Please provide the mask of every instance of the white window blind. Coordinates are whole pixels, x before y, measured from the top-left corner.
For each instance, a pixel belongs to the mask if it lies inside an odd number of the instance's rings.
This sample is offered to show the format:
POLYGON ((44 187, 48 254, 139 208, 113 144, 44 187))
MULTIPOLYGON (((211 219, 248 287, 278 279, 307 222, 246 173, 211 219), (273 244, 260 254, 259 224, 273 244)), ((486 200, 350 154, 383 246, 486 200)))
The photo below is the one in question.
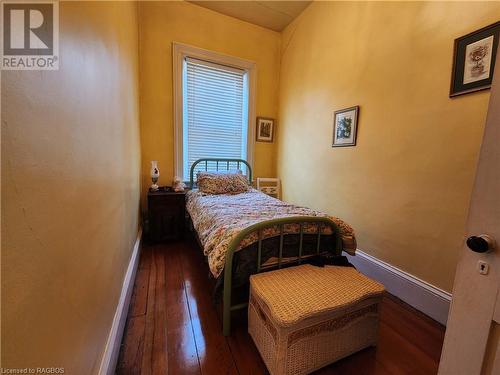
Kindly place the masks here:
POLYGON ((247 75, 245 71, 238 69, 191 58, 186 58, 184 63, 183 76, 183 167, 184 179, 188 179, 190 169, 193 162, 201 158, 231 158, 246 159, 247 154, 248 110, 248 94, 247 75))

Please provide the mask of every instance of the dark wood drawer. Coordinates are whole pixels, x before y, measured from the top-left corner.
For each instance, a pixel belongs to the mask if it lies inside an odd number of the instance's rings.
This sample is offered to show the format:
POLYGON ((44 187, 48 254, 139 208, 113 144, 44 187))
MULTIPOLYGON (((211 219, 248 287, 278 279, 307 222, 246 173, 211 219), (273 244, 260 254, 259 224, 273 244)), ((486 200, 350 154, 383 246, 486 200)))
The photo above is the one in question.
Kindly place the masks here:
POLYGON ((179 239, 183 236, 185 225, 185 193, 178 193, 167 190, 161 190, 156 192, 148 192, 148 199, 149 233, 152 242, 162 242, 175 239, 179 239))

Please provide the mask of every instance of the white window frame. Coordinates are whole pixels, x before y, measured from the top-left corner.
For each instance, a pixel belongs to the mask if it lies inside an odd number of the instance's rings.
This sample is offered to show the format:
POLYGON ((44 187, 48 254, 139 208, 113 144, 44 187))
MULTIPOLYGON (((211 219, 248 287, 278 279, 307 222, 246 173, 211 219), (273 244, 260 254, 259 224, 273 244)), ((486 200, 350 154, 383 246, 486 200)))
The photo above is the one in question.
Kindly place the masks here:
POLYGON ((187 179, 187 176, 183 176, 183 154, 184 126, 183 121, 184 117, 183 98, 183 73, 184 59, 187 57, 198 59, 243 70, 246 72, 248 81, 248 106, 247 143, 246 160, 253 169, 255 138, 255 128, 256 114, 255 110, 256 102, 256 80, 257 68, 255 62, 219 53, 180 43, 172 42, 173 64, 173 73, 174 139, 174 167, 176 176, 182 176, 187 179))

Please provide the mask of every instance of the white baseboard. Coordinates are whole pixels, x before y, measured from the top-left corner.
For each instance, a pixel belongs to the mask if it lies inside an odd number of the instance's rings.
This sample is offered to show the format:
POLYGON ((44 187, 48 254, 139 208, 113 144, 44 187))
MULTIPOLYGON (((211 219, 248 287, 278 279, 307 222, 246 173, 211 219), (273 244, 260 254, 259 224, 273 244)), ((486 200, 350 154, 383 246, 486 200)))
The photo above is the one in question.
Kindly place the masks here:
POLYGON ((130 302, 131 298, 137 269, 139 260, 141 238, 142 236, 142 228, 140 228, 133 249, 129 264, 123 281, 121 293, 117 306, 112 324, 107 341, 99 370, 99 375, 114 375, 117 362, 130 302))
POLYGON ((378 281, 384 285, 387 291, 442 324, 446 325, 451 299, 451 294, 436 287, 416 277, 370 255, 358 249, 355 256, 348 256, 350 262, 362 273, 378 281))

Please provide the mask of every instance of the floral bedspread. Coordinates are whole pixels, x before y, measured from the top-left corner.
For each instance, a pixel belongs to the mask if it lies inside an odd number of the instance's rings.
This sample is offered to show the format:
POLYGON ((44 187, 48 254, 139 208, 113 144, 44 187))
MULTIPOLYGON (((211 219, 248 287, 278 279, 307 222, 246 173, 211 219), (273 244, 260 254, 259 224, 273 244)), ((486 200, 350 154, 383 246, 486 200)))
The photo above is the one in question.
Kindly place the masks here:
MULTIPOLYGON (((207 257, 211 273, 217 278, 224 269, 226 252, 232 239, 242 230, 256 223, 272 219, 294 216, 313 216, 328 217, 334 221, 340 229, 343 243, 343 250, 353 256, 356 248, 356 242, 353 230, 350 226, 338 218, 310 209, 293 205, 274 198, 251 188, 250 191, 238 194, 205 195, 197 190, 188 191, 187 196, 187 208, 204 249, 204 253, 207 257)), ((241 243, 238 250, 258 241, 257 232, 246 237, 241 243)), ((276 227, 262 232, 263 239, 279 235, 279 229, 276 227)), ((290 224, 284 226, 284 233, 299 233, 299 225, 290 224)), ((304 233, 317 233, 317 224, 304 225, 304 233)), ((330 227, 321 229, 323 234, 331 234, 330 227)))

